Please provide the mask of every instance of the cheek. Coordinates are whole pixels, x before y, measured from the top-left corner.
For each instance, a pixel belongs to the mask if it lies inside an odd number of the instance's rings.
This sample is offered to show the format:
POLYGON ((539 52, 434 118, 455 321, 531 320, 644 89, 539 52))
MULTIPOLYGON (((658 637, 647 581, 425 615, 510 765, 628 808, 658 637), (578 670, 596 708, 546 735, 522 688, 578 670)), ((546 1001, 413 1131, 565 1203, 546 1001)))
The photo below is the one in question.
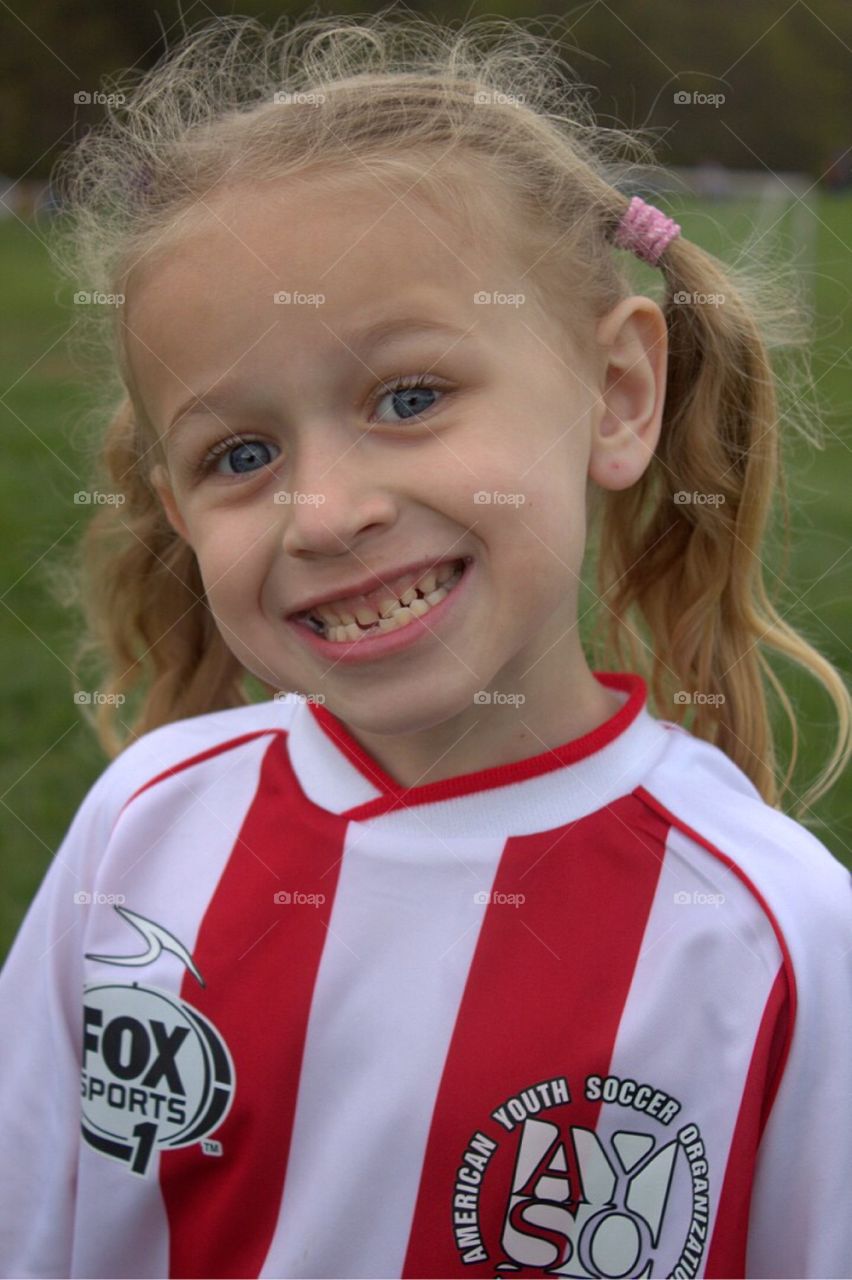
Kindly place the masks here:
POLYGON ((205 592, 213 605, 218 601, 223 603, 253 589, 265 563, 266 542, 258 536, 261 530, 248 528, 241 519, 228 519, 223 515, 211 518, 214 527, 208 527, 194 543, 205 592))

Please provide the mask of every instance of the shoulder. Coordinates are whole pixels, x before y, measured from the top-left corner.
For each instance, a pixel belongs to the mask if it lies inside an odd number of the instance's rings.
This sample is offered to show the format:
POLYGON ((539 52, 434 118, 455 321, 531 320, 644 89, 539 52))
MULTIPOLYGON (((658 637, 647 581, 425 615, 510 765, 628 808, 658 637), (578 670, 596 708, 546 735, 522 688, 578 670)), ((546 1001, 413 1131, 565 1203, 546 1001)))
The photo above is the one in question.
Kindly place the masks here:
POLYGON ((82 806, 98 806, 111 825, 125 805, 141 791, 180 771, 202 766, 206 762, 257 744, 275 734, 288 731, 301 700, 297 694, 282 694, 278 699, 212 712, 175 721, 142 734, 107 765, 86 796, 82 806))
POLYGON ((726 879, 740 895, 749 894, 773 926, 783 949, 798 957, 815 948, 847 952, 852 948, 852 873, 815 834, 794 819, 766 803, 747 776, 720 749, 677 726, 669 726, 671 731, 666 751, 648 773, 636 793, 672 825, 669 847, 703 865, 709 875, 726 879))

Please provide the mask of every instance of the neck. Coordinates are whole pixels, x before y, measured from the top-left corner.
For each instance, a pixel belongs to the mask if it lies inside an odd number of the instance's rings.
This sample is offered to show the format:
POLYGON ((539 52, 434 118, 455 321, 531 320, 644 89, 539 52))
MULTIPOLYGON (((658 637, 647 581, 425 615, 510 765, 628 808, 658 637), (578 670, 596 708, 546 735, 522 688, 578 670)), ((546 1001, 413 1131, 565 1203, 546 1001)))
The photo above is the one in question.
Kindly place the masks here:
MULTIPOLYGON (((478 703, 445 720, 416 732, 390 735, 365 732, 347 721, 347 731, 398 785, 406 789, 530 758, 587 734, 612 717, 620 708, 621 700, 596 680, 581 653, 579 662, 567 666, 558 690, 554 690, 552 672, 547 672, 547 679, 537 681, 533 671, 524 682, 524 702, 518 705, 502 702, 478 703)), ((518 687, 502 675, 493 682, 495 689, 518 687)))

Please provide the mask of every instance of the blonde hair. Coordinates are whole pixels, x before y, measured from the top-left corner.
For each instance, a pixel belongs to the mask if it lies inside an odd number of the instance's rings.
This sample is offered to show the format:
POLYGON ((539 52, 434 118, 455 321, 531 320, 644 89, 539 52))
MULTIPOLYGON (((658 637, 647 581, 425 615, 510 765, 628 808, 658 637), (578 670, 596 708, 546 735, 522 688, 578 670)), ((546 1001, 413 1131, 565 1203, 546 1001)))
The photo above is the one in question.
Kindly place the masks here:
MULTIPOLYGON (((630 293, 635 260, 611 246, 612 235, 637 184, 647 186, 654 153, 639 134, 598 125, 580 87, 562 72, 557 39, 502 18, 467 21, 459 31, 395 10, 356 19, 310 15, 292 27, 227 16, 188 33, 154 70, 120 86, 126 98, 61 158, 54 178, 67 211, 54 246, 56 263, 80 287, 121 295, 135 264, 163 247, 213 190, 312 172, 331 185, 371 176, 397 195, 416 183, 418 196, 452 212, 523 265, 538 302, 584 342, 596 319, 630 293)), ((837 711, 838 731, 831 759, 796 811, 798 817, 830 787, 850 755, 850 695, 837 670, 776 611, 765 587, 762 560, 775 493, 785 494, 779 457, 781 421, 790 422, 813 443, 800 393, 782 415, 769 350, 803 344, 802 309, 773 262, 771 286, 764 266, 728 266, 681 235, 659 263, 670 353, 660 445, 640 481, 623 491, 590 490, 590 534, 597 543, 597 593, 601 603, 593 640, 600 668, 625 666, 646 676, 650 704, 674 721, 694 710, 691 732, 717 744, 748 776, 768 803, 778 806, 792 776, 797 748, 795 714, 765 652, 789 658, 822 683, 837 711), (792 760, 780 786, 765 681, 773 686, 792 727, 792 760), (723 306, 675 301, 675 295, 723 294, 723 306), (681 493, 717 496, 713 503, 676 500, 681 493)), ((108 323, 109 372, 101 385, 109 420, 91 445, 96 482, 123 499, 98 509, 54 587, 63 602, 81 608, 86 625, 73 659, 99 658, 101 692, 137 695, 138 707, 123 739, 118 732, 121 710, 107 700, 86 715, 110 757, 140 734, 173 720, 248 703, 247 672, 227 646, 209 610, 194 552, 170 526, 149 478, 160 445, 130 378, 119 317, 108 323)))

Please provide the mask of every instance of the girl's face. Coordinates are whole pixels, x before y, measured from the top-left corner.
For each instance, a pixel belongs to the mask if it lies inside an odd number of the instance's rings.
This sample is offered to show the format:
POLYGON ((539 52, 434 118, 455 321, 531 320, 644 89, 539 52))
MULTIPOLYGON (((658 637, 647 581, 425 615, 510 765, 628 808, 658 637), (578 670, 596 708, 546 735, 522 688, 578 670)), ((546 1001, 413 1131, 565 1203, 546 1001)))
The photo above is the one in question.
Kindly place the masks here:
POLYGON ((163 440, 168 466, 151 473, 171 523, 196 553, 209 604, 228 646, 249 671, 276 687, 324 697, 329 708, 368 743, 371 735, 415 735, 442 724, 451 742, 473 724, 529 739, 529 754, 543 749, 524 731, 593 696, 609 699, 588 671, 576 632, 577 590, 584 550, 587 482, 620 489, 638 479, 651 457, 659 431, 665 363, 665 323, 649 298, 629 298, 600 323, 598 358, 586 362, 533 303, 531 288, 484 242, 460 238, 459 229, 410 193, 403 202, 378 182, 337 198, 290 181, 219 193, 182 242, 136 268, 128 291, 127 344, 138 394, 163 440), (396 651, 354 662, 321 652, 290 615, 318 596, 343 598, 372 574, 389 584, 409 565, 471 558, 453 598, 396 651), (387 390, 401 379, 424 382, 420 390, 387 390), (253 444, 234 442, 211 458, 209 451, 235 435, 253 444), (384 332, 367 341, 364 332, 381 324, 384 332))

